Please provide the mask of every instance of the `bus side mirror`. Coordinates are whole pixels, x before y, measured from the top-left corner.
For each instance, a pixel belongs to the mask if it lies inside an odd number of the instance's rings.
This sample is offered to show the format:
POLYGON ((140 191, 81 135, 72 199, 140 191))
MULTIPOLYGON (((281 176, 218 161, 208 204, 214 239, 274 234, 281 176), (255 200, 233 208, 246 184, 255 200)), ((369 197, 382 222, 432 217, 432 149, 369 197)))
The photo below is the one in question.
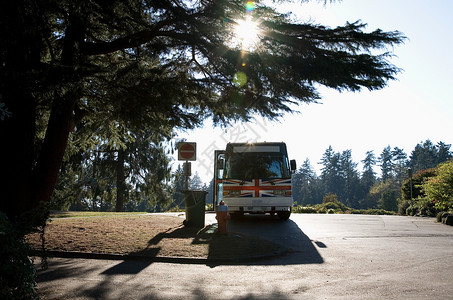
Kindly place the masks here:
POLYGON ((223 158, 219 158, 217 161, 217 167, 219 170, 223 170, 225 166, 225 160, 223 158))
POLYGON ((297 167, 296 164, 296 160, 291 160, 290 163, 290 167, 292 172, 296 171, 297 167))

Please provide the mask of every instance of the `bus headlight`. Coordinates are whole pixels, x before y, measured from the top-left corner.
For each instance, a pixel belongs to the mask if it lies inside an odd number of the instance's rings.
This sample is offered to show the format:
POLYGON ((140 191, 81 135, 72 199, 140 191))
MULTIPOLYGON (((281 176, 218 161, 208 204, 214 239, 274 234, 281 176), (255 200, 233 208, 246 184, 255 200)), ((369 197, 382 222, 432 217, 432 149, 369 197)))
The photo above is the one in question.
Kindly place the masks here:
POLYGON ((290 190, 274 190, 273 193, 274 195, 279 196, 289 197, 292 196, 292 191, 290 190))
POLYGON ((229 191, 224 191, 223 194, 225 197, 240 197, 241 193, 241 191, 239 190, 231 190, 229 191))

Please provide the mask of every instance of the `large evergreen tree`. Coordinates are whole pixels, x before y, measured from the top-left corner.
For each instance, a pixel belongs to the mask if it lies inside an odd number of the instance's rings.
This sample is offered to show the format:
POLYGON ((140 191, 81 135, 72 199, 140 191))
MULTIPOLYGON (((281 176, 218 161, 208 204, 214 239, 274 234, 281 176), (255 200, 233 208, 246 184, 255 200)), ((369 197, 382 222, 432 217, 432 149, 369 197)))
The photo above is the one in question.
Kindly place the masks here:
POLYGON ((186 178, 184 175, 184 171, 183 166, 179 164, 176 171, 175 172, 173 180, 173 184, 172 197, 173 201, 169 206, 168 208, 178 207, 180 208, 184 208, 185 206, 184 196, 183 191, 187 189, 186 186, 186 178))
POLYGON ((364 188, 367 192, 376 181, 376 173, 374 170, 374 166, 375 166, 377 162, 376 157, 373 150, 369 151, 367 151, 366 154, 365 158, 361 161, 363 165, 363 169, 361 177, 361 183, 364 188))
MULTIPOLYGON (((68 157, 64 163, 57 186, 52 199, 56 202, 56 208, 67 207, 68 202, 83 205, 90 201, 90 209, 111 209, 112 204, 116 211, 122 211, 126 202, 133 200, 137 205, 143 201, 148 201, 150 205, 155 205, 156 201, 167 202, 169 195, 167 190, 170 174, 169 160, 162 144, 163 134, 158 134, 146 127, 132 132, 123 129, 112 129, 111 123, 104 123, 96 129, 86 126, 80 126, 70 140, 66 153, 68 157), (118 136, 117 131, 123 133, 118 136)), ((132 202, 128 207, 133 207, 132 202)))
POLYGON ((437 163, 439 164, 447 161, 453 158, 453 153, 450 151, 451 145, 443 143, 442 141, 437 144, 437 163))
POLYGON ((379 158, 380 165, 381 171, 381 181, 384 182, 392 178, 393 178, 393 154, 390 146, 386 146, 388 147, 384 148, 379 158))
POLYGON ((322 198, 320 182, 316 173, 313 169, 308 158, 302 163, 302 164, 298 171, 293 175, 292 183, 293 189, 293 197, 296 202, 301 205, 314 204, 322 203, 322 198))
POLYGON ((408 162, 407 155, 402 148, 394 147, 392 153, 392 162, 394 178, 399 186, 408 178, 408 162))
POLYGON ((412 152, 411 152, 409 164, 413 171, 414 172, 427 169, 436 167, 439 164, 448 160, 452 158, 453 156, 449 149, 452 146, 439 141, 438 145, 434 145, 429 139, 424 142, 417 144, 412 152))
POLYGON ((342 152, 340 160, 341 164, 341 173, 344 180, 344 187, 343 192, 341 195, 345 204, 350 207, 355 208, 359 208, 360 186, 360 181, 359 174, 357 170, 357 163, 353 162, 352 157, 352 150, 346 150, 342 152))
POLYGON ((0 15, 0 88, 2 116, 0 123, 0 156, 3 162, 1 183, 2 195, 0 210, 12 216, 36 206, 42 201, 48 201, 54 188, 70 134, 78 124, 89 122, 101 125, 105 120, 115 121, 118 128, 133 128, 144 124, 157 131, 164 127, 194 127, 204 118, 211 117, 217 122, 226 122, 233 119, 248 120, 254 113, 273 118, 291 110, 289 104, 314 101, 319 98, 316 88, 319 84, 340 90, 380 89, 399 72, 397 68, 388 62, 389 53, 374 54, 381 49, 401 43, 404 39, 399 32, 384 32, 380 29, 365 34, 363 22, 355 22, 334 28, 308 23, 293 23, 288 16, 277 13, 274 9, 257 3, 253 12, 245 10, 245 1, 124 0, 120 1, 86 0, 82 1, 52 0, 40 1, 21 0, 4 2, 0 15), (245 52, 232 43, 235 25, 247 16, 259 22, 260 41, 253 52, 245 52))
POLYGON ((365 158, 361 161, 363 165, 363 168, 360 181, 361 191, 359 196, 360 200, 359 200, 361 208, 369 208, 375 205, 374 201, 369 197, 369 192, 371 188, 377 181, 376 176, 376 172, 374 171, 374 167, 377 162, 376 156, 372 150, 366 152, 365 158))
POLYGON ((344 184, 344 179, 340 172, 341 168, 340 161, 340 153, 334 151, 330 145, 325 151, 321 159, 321 163, 322 165, 320 178, 323 185, 324 195, 329 194, 335 194, 339 197, 342 193, 342 191, 344 184))
POLYGON ((335 194, 341 202, 352 207, 357 208, 359 205, 359 200, 358 195, 360 191, 360 181, 358 172, 356 168, 358 163, 353 162, 351 150, 346 150, 341 153, 337 152, 334 152, 331 146, 326 150, 321 160, 323 166, 321 170, 322 172, 320 178, 322 182, 324 190, 324 195, 331 194, 335 194))

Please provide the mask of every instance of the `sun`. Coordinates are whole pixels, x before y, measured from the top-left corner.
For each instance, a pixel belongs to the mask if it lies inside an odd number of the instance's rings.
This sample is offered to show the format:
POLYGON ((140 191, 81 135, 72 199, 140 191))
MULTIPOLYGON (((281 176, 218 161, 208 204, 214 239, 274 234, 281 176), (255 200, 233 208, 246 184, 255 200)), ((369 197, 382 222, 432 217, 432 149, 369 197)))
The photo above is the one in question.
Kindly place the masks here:
POLYGON ((260 32, 258 24, 254 21, 248 16, 242 20, 236 20, 234 28, 234 35, 235 43, 243 50, 253 50, 256 46, 259 40, 259 32, 260 32))

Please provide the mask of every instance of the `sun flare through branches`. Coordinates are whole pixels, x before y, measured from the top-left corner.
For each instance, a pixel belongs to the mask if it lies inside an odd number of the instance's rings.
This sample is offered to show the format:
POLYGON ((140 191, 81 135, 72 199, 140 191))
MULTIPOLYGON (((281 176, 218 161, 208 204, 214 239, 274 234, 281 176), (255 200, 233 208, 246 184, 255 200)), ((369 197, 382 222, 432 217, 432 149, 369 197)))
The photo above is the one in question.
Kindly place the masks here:
POLYGON ((234 35, 233 42, 234 46, 240 47, 242 50, 251 51, 256 48, 256 46, 259 40, 259 28, 258 23, 252 20, 250 16, 247 16, 245 19, 236 21, 234 27, 234 32, 233 30, 234 35))

